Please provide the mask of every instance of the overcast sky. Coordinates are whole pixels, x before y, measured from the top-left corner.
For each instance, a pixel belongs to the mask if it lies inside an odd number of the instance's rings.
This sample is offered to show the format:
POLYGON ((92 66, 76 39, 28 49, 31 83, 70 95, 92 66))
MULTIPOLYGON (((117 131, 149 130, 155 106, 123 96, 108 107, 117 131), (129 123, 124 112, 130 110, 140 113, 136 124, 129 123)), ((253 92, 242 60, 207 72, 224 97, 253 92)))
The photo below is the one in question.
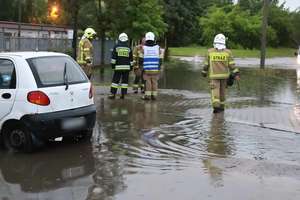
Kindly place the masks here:
POLYGON ((284 5, 287 5, 285 6, 291 10, 297 10, 295 9, 300 8, 300 0, 280 0, 278 1, 281 3, 285 1, 287 3, 284 5))

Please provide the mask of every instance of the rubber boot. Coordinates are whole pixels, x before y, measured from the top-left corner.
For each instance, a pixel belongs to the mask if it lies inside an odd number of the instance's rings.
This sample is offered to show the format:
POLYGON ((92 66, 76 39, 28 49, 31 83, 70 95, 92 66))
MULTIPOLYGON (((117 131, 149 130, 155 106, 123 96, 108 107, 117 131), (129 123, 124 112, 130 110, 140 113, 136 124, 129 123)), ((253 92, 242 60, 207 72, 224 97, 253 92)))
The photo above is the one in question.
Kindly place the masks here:
POLYGON ((115 94, 111 94, 107 97, 110 99, 115 99, 115 94))

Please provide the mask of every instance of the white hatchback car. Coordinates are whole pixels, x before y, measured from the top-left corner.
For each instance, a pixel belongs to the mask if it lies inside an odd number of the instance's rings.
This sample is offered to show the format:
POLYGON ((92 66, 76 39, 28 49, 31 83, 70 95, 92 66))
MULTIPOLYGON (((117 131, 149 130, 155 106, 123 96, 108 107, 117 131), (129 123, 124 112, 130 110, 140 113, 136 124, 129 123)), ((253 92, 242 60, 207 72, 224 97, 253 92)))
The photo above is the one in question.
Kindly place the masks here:
POLYGON ((32 151, 34 147, 42 144, 47 141, 58 137, 87 139, 91 138, 96 116, 96 108, 94 104, 92 84, 78 64, 69 56, 60 53, 46 52, 10 52, 8 53, 0 53, 0 139, 6 148, 14 150, 28 152, 32 151))

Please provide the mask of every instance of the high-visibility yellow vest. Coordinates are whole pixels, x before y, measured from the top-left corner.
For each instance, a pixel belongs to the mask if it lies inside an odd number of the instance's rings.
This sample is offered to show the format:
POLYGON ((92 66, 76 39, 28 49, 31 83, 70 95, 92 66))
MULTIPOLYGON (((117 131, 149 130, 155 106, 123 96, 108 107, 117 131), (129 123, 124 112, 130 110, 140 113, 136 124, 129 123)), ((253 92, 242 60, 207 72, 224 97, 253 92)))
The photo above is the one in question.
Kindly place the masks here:
POLYGON ((232 54, 230 50, 226 49, 222 50, 218 50, 214 48, 208 50, 208 54, 206 58, 206 60, 204 64, 208 66, 208 71, 210 80, 211 79, 226 79, 228 78, 230 74, 230 70, 234 67, 234 63, 232 54))

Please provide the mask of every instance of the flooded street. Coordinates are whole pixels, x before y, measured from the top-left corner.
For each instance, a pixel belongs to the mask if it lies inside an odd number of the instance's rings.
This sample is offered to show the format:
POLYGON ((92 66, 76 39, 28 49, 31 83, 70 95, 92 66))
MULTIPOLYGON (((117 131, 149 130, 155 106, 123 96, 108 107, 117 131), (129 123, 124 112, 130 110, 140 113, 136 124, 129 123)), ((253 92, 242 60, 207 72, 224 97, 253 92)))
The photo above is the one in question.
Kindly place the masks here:
POLYGON ((173 62, 166 65, 160 81, 159 97, 157 101, 143 101, 140 94, 133 94, 132 89, 125 100, 118 99, 108 100, 111 71, 106 69, 104 75, 96 74, 94 78, 96 85, 97 124, 95 128, 92 142, 73 144, 61 142, 52 143, 34 154, 11 154, 0 150, 0 200, 29 200, 33 199, 50 200, 150 200, 196 200, 200 199, 225 200, 241 199, 246 200, 296 200, 300 199, 300 74, 294 69, 267 69, 263 71, 252 68, 242 68, 241 73, 240 91, 236 84, 228 90, 227 99, 228 106, 224 114, 212 114, 207 80, 201 76, 201 67, 199 63, 173 62))

